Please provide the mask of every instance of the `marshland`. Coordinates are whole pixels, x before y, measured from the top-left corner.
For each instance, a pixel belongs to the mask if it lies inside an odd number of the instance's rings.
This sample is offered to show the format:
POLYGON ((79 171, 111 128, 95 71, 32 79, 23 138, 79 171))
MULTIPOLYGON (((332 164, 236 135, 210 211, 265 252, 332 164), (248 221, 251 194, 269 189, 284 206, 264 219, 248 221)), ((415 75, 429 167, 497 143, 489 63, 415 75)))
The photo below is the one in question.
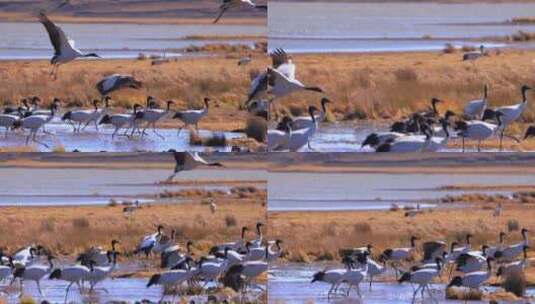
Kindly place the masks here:
MULTIPOLYGON (((533 137, 526 136, 528 127, 534 124, 533 94, 529 89, 526 94, 527 104, 522 106, 521 114, 512 119, 506 115, 502 123, 485 115, 476 115, 464 109, 470 101, 483 100, 486 109, 500 111, 500 107, 522 104, 522 85, 533 86, 532 71, 534 58, 532 37, 533 23, 513 20, 530 20, 532 3, 441 2, 417 3, 384 2, 371 4, 364 2, 292 2, 274 1, 270 11, 269 49, 273 55, 281 48, 287 52, 289 65, 296 65, 295 78, 305 86, 297 91, 276 98, 272 117, 279 123, 278 130, 285 131, 284 116, 307 118, 309 106, 315 106, 318 125, 309 139, 310 147, 302 146, 298 151, 353 152, 383 150, 396 151, 396 140, 378 150, 385 143, 381 138, 380 145, 363 145, 369 135, 401 131, 390 127, 396 122, 410 122, 414 114, 430 111, 432 98, 439 99, 437 112, 433 114, 438 119, 443 118, 448 110, 456 114, 448 118, 448 137, 439 123, 431 124, 433 132, 419 131, 417 140, 423 141, 429 132, 431 141, 438 143, 415 151, 462 151, 462 138, 467 142, 463 151, 533 151, 533 137), (492 125, 491 135, 483 138, 479 146, 475 136, 458 125, 459 121, 479 124, 483 121, 492 125), (319 102, 325 96, 330 100, 325 111, 319 102), (484 97, 484 85, 488 85, 488 96, 484 97), (505 128, 502 145, 498 141, 505 128), (296 14, 305 11, 309 14, 296 14), (323 92, 318 94, 316 87, 323 92)), ((274 150, 284 150, 284 145, 278 145, 274 150)), ((283 74, 286 64, 278 71, 283 74)))
MULTIPOLYGON (((182 263, 173 270, 203 277, 203 267, 210 265, 225 265, 225 254, 213 249, 215 245, 231 242, 242 242, 242 226, 250 229, 244 233, 243 246, 250 241, 243 253, 243 265, 246 270, 249 264, 262 264, 263 254, 253 260, 247 250, 253 250, 266 229, 256 223, 266 223, 265 205, 267 201, 265 163, 261 155, 202 154, 204 158, 222 163, 224 167, 215 169, 200 167, 196 170, 179 172, 172 181, 167 178, 173 172, 174 160, 171 153, 151 154, 63 154, 3 153, 0 169, 3 175, 13 177, 13 183, 1 189, 3 222, 1 228, 3 264, 9 266, 8 256, 12 256, 15 270, 23 266, 19 248, 28 248, 33 255, 24 266, 25 272, 42 264, 47 273, 41 280, 41 293, 32 279, 25 277, 22 289, 18 277, 11 286, 11 277, 2 285, 3 297, 7 302, 16 302, 22 299, 46 300, 54 302, 69 301, 128 301, 189 300, 206 301, 208 296, 221 300, 238 301, 243 291, 247 302, 264 302, 266 275, 258 272, 244 291, 243 285, 236 285, 237 292, 216 280, 187 284, 158 282, 174 264, 163 267, 161 253, 193 258, 190 267, 182 263), (99 246, 105 251, 117 252, 117 259, 108 257, 110 263, 103 266, 89 264, 88 269, 112 267, 103 280, 90 290, 88 280, 81 290, 74 284, 66 298, 68 281, 60 276, 58 280, 49 279, 53 269, 47 269, 46 256, 53 255, 53 267, 66 271, 76 263, 76 259, 93 246, 99 246), (143 245, 147 240, 145 236, 155 237, 154 247, 147 250, 143 245), (31 185, 23 180, 23 176, 33 176, 31 185), (112 250, 110 244, 113 239, 119 241, 112 250), (205 265, 197 264, 205 256, 205 265), (160 233, 156 230, 159 225, 163 226, 160 233), (209 258, 208 253, 219 256, 209 258), (151 287, 146 286, 152 277, 151 287), (188 251, 187 241, 192 241, 188 251)), ((274 252, 274 245, 269 242, 270 255, 274 252)), ((81 257, 79 268, 86 267, 81 257)), ((261 238, 257 246, 266 246, 261 238)))
POLYGON ((0 95, 0 103, 4 113, 27 117, 38 112, 53 114, 43 124, 35 127, 24 122, 18 128, 11 117, 0 119, 6 132, 1 144, 1 149, 25 151, 150 151, 215 149, 219 151, 242 150, 261 150, 265 139, 265 123, 258 119, 246 104, 250 82, 266 65, 265 51, 267 33, 265 11, 240 6, 227 10, 218 23, 212 23, 220 10, 219 4, 206 1, 174 4, 166 2, 125 2, 119 11, 116 4, 98 0, 89 4, 70 1, 58 6, 55 0, 44 3, 10 3, 0 6, 0 21, 5 44, 0 46, 1 74, 5 84, 0 95), (54 54, 53 42, 40 22, 53 24, 61 28, 67 37, 77 41, 79 56, 91 53, 94 60, 79 60, 62 65, 60 71, 51 73, 50 59, 54 54), (164 114, 157 117, 157 124, 150 125, 140 117, 138 122, 147 132, 136 131, 132 123, 120 126, 120 136, 111 137, 117 123, 101 119, 106 115, 127 115, 133 112, 135 103, 143 106, 142 113, 148 110, 164 114), (97 90, 97 83, 115 75, 130 78, 135 84, 109 88, 109 81, 105 91, 97 90), (71 117, 65 113, 91 111, 102 113, 89 127, 87 119, 71 117), (197 111, 200 116, 195 121, 175 112, 197 111), (181 132, 176 132, 186 124, 190 124, 181 132), (78 123, 86 126, 81 133, 78 123), (102 41, 103 32, 110 38, 102 41), (104 103, 105 95, 109 98, 110 103, 104 103), (204 101, 207 97, 211 101, 208 106, 204 101), (117 10, 112 14, 105 14, 110 10, 117 10), (174 101, 168 109, 168 101, 174 101), (45 11, 48 16, 38 14, 45 11))
MULTIPOLYGON (((535 188, 530 173, 533 168, 524 158, 515 159, 515 155, 469 155, 458 159, 459 153, 440 157, 427 154, 421 156, 419 165, 414 164, 416 156, 371 157, 345 153, 334 153, 318 156, 314 154, 286 164, 282 157, 273 167, 268 178, 268 212, 270 237, 283 240, 285 251, 280 261, 271 264, 269 275, 269 295, 272 302, 300 303, 306 301, 325 303, 332 301, 344 301, 348 285, 342 284, 338 291, 329 295, 330 284, 318 277, 312 284, 314 273, 336 269, 346 269, 342 261, 349 249, 373 245, 367 261, 374 260, 381 268, 385 262, 386 270, 376 276, 370 290, 367 276, 360 284, 361 297, 352 289, 349 300, 376 303, 408 303, 412 301, 413 290, 408 283, 401 284, 396 281, 395 266, 405 273, 412 266, 420 264, 424 257, 424 242, 444 242, 444 270, 441 276, 434 279, 429 292, 431 296, 426 292, 423 302, 435 301, 446 302, 446 286, 457 276, 463 276, 463 272, 449 270, 456 267, 450 246, 466 246, 466 235, 471 234, 470 250, 481 250, 482 245, 497 246, 500 232, 506 233, 501 249, 522 242, 521 228, 533 231, 532 218, 535 188), (385 256, 386 248, 411 248, 410 239, 412 235, 418 238, 409 258, 396 263, 385 256)), ((535 276, 529 261, 533 258, 533 250, 527 249, 527 261, 521 281, 512 286, 526 286, 520 295, 507 284, 505 278, 496 276, 497 268, 506 264, 498 258, 492 262, 492 275, 478 292, 474 291, 470 298, 486 301, 492 299, 510 301, 519 300, 519 296, 532 297, 534 293, 535 276)), ((466 288, 448 288, 448 299, 465 299, 468 294, 466 288)), ((533 233, 528 232, 527 237, 529 245, 533 240, 533 233)), ((361 271, 363 266, 355 260, 356 271, 361 271)), ((522 255, 518 255, 515 260, 522 262, 522 255)), ((486 272, 487 267, 480 267, 481 271, 486 272)), ((419 292, 416 301, 421 301, 419 292)))

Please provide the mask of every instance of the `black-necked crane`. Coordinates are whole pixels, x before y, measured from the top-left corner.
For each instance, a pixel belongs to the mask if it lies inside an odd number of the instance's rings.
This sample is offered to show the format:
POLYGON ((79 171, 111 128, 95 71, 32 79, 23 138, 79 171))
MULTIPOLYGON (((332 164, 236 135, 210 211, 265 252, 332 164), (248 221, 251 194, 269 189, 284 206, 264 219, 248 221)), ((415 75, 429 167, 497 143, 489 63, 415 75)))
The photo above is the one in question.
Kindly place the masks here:
POLYGON ((485 84, 483 90, 483 95, 481 99, 474 100, 470 101, 465 105, 464 110, 464 114, 472 119, 481 119, 483 114, 486 109, 488 105, 488 86, 489 85, 485 84))
POLYGON ((150 253, 159 241, 162 235, 163 235, 162 230, 164 229, 163 225, 158 225, 157 227, 157 231, 144 237, 138 245, 136 249, 134 250, 134 254, 139 254, 137 253, 143 252, 146 256, 148 258, 150 253))
POLYGON ((336 293, 339 286, 339 282, 342 277, 351 267, 351 263, 344 260, 345 268, 340 268, 334 269, 324 270, 314 273, 310 284, 317 282, 322 282, 330 284, 331 286, 327 294, 329 299, 332 293, 336 293))
POLYGON ((67 121, 71 123, 73 127, 73 133, 79 133, 83 124, 86 126, 91 122, 94 122, 98 132, 98 126, 97 122, 100 117, 102 112, 98 109, 99 100, 96 99, 92 101, 93 109, 88 109, 72 110, 65 113, 62 117, 62 121, 67 121))
POLYGON ((126 88, 139 89, 142 87, 143 83, 135 78, 134 76, 126 74, 113 74, 105 77, 97 83, 96 87, 102 97, 103 97, 113 92, 126 88))
POLYGON ((75 47, 75 43, 73 39, 68 38, 62 29, 51 21, 44 13, 40 13, 39 20, 43 25, 48 33, 51 42, 53 46, 55 51, 54 55, 51 60, 53 67, 51 74, 56 80, 57 76, 58 70, 61 64, 64 64, 79 58, 95 57, 99 58, 98 54, 92 53, 84 54, 79 50, 75 47))
POLYGON ((452 279, 447 288, 455 286, 459 287, 463 286, 472 289, 479 289, 483 283, 490 279, 492 275, 492 267, 491 263, 494 259, 491 257, 486 257, 487 267, 487 271, 478 271, 465 274, 463 277, 457 276, 452 279))
POLYGON ((502 231, 502 232, 499 233, 498 242, 498 244, 494 246, 489 246, 486 251, 487 255, 487 256, 494 257, 495 257, 496 252, 503 250, 504 246, 504 239, 506 235, 506 233, 502 231))
MULTIPOLYGON (((108 265, 104 266, 97 266, 95 261, 91 260, 89 263, 90 272, 87 279, 90 283, 90 287, 89 292, 93 291, 96 285, 100 282, 110 277, 113 272, 117 266, 117 258, 118 252, 114 250, 107 253, 108 265)), ((106 289, 103 290, 107 291, 106 289)))
MULTIPOLYGON (((312 118, 309 116, 301 116, 293 118, 292 123, 292 129, 296 130, 299 129, 308 128, 312 126, 313 124, 312 118)), ((325 97, 321 99, 321 107, 322 109, 318 115, 315 115, 315 119, 317 123, 324 121, 327 113, 327 104, 332 102, 331 101, 331 100, 325 97)))
POLYGON ((503 261, 511 261, 513 260, 523 252, 525 246, 529 246, 528 235, 529 230, 525 228, 522 228, 521 233, 522 237, 522 241, 516 244, 505 246, 504 246, 503 250, 500 250, 495 253, 495 257, 503 261))
POLYGON ((416 249, 415 241, 420 239, 415 236, 411 236, 410 241, 410 247, 398 248, 389 248, 383 251, 380 257, 380 261, 391 261, 392 266, 395 270, 396 274, 397 279, 398 271, 397 264, 411 257, 413 253, 414 253, 416 249))
POLYGON ((154 133, 161 138, 164 139, 164 137, 157 132, 156 129, 156 123, 162 119, 171 112, 171 105, 175 103, 173 100, 168 100, 166 103, 167 106, 165 110, 164 109, 146 108, 144 111, 143 120, 147 122, 143 130, 142 131, 142 135, 146 135, 146 129, 151 126, 154 133))
MULTIPOLYGON (((257 75, 252 80, 246 103, 246 105, 249 105, 251 101, 260 99, 267 93, 268 87, 268 74, 267 70, 257 75)), ((286 52, 282 49, 277 49, 270 53, 271 63, 271 67, 274 69, 288 70, 288 65, 290 61, 289 57, 286 52)))
POLYGON ((209 110, 209 106, 210 98, 206 97, 204 99, 204 108, 197 110, 191 110, 177 111, 173 117, 174 119, 178 119, 185 124, 179 128, 177 134, 180 134, 181 130, 186 127, 190 125, 194 125, 197 132, 198 132, 198 125, 199 121, 207 115, 209 110))
POLYGON ((317 122, 315 116, 316 111, 317 113, 317 108, 313 106, 309 106, 308 112, 310 116, 313 124, 309 127, 304 129, 294 130, 290 126, 289 131, 289 136, 288 140, 287 149, 291 152, 296 152, 307 144, 311 149, 310 144, 310 140, 315 133, 317 129, 317 122))
POLYGON ((81 283, 87 280, 90 274, 90 269, 86 266, 79 264, 74 265, 61 268, 57 268, 53 270, 49 277, 50 280, 56 279, 65 281, 70 283, 66 287, 65 301, 66 303, 70 289, 74 283, 76 284, 79 290, 80 294, 82 294, 82 290, 81 283))
POLYGON ((37 143, 49 148, 49 147, 46 143, 38 141, 36 138, 37 132, 44 127, 44 125, 52 120, 57 110, 57 103, 52 103, 50 107, 50 115, 32 115, 21 119, 13 123, 13 128, 20 128, 27 129, 30 131, 26 139, 26 145, 28 145, 30 140, 37 143))
POLYGON ((23 290, 23 283, 26 279, 26 281, 34 281, 38 288, 40 295, 43 295, 42 288, 41 290, 40 282, 45 276, 51 272, 54 266, 52 262, 54 257, 48 253, 47 257, 48 265, 41 265, 35 264, 25 267, 16 268, 13 274, 13 281, 17 278, 19 278, 21 291, 23 290))
POLYGON ((266 5, 260 5, 256 4, 251 0, 223 0, 219 8, 219 10, 218 14, 213 22, 213 23, 217 23, 223 15, 227 10, 232 9, 238 7, 242 5, 246 5, 255 9, 262 10, 267 12, 268 6, 266 5))
POLYGON ((487 118, 491 118, 495 117, 497 113, 502 113, 501 121, 502 123, 500 129, 501 129, 500 138, 500 150, 502 150, 502 144, 505 130, 510 124, 519 119, 527 107, 527 92, 533 89, 527 85, 523 85, 521 88, 522 101, 520 103, 508 106, 502 106, 497 108, 493 110, 487 109, 484 114, 482 120, 486 120, 487 118))
POLYGON ((526 245, 526 246, 523 247, 523 258, 520 260, 515 261, 501 265, 499 267, 497 272, 497 276, 505 276, 512 273, 518 273, 523 272, 525 268, 529 266, 529 260, 528 262, 527 252, 530 247, 526 245))
POLYGON ((192 152, 186 151, 188 152, 174 152, 175 166, 173 174, 167 178, 167 181, 172 181, 177 174, 182 171, 189 171, 194 169, 200 166, 211 166, 222 167, 223 165, 218 162, 208 162, 199 155, 198 152, 192 152))
POLYGON ((267 132, 267 141, 268 151, 272 151, 284 149, 288 146, 288 142, 290 137, 290 131, 292 119, 288 116, 284 116, 280 123, 281 127, 274 129, 269 129, 267 132))
POLYGON ((0 281, 4 281, 5 280, 12 275, 14 266, 13 263, 13 258, 10 256, 6 256, 4 255, 2 250, 0 250, 0 281))
POLYGON ((237 240, 233 242, 224 243, 213 246, 210 251, 212 254, 216 252, 221 252, 225 250, 225 248, 228 248, 235 251, 240 252, 245 250, 245 243, 246 245, 245 236, 246 232, 249 230, 248 227, 244 226, 241 229, 240 239, 237 240))
POLYGON ((432 136, 430 128, 426 126, 422 127, 425 136, 419 135, 409 135, 393 139, 388 139, 385 143, 378 146, 375 151, 378 152, 389 152, 404 153, 421 152, 426 150, 427 146, 429 146, 433 137, 432 136))
MULTIPOLYGON (((191 268, 187 269, 178 269, 165 271, 154 275, 150 278, 147 284, 147 288, 148 288, 154 285, 160 285, 164 286, 164 290, 171 287, 177 287, 186 282, 192 279, 198 272, 198 268, 191 268)), ((161 303, 166 294, 165 292, 162 292, 162 295, 159 301, 161 303)), ((188 257, 188 261, 192 259, 188 257)), ((174 299, 175 294, 173 294, 174 299)))
POLYGON ((116 128, 112 134, 112 140, 116 134, 121 128, 125 127, 126 129, 124 136, 129 136, 125 133, 128 132, 128 128, 132 127, 132 136, 136 128, 136 121, 143 117, 143 112, 139 112, 138 109, 142 107, 140 104, 135 104, 133 107, 133 113, 115 114, 106 114, 100 119, 99 124, 110 124, 116 128))
POLYGON ((485 55, 484 46, 485 45, 480 45, 479 50, 480 51, 476 51, 468 52, 463 54, 463 61, 474 61, 480 58, 485 55))
POLYGON ((415 300, 418 292, 420 290, 422 299, 423 299, 426 288, 428 293, 432 298, 432 295, 429 289, 429 285, 433 280, 436 277, 441 273, 441 258, 437 257, 435 261, 437 266, 433 268, 427 268, 409 272, 405 272, 398 281, 399 283, 408 282, 412 284, 418 284, 418 287, 414 291, 412 299, 413 304, 415 300))
POLYGON ((481 251, 469 251, 465 253, 461 253, 455 260, 456 266, 456 270, 464 273, 468 273, 481 270, 481 268, 485 263, 487 255, 486 251, 489 246, 483 245, 481 251))
POLYGON ((489 123, 484 121, 477 120, 463 121, 457 121, 455 126, 455 130, 458 131, 458 135, 462 138, 462 150, 464 153, 465 147, 465 139, 472 139, 478 141, 477 148, 478 152, 482 151, 481 150, 481 142, 487 139, 496 134, 502 128, 503 124, 502 118, 504 114, 501 112, 496 112, 495 115, 498 124, 489 123))
POLYGON ((116 252, 116 245, 120 243, 118 240, 113 239, 111 242, 111 250, 105 250, 100 246, 95 246, 88 249, 82 253, 77 257, 77 261, 79 261, 83 264, 87 266, 91 260, 94 262, 96 266, 110 265, 110 253, 116 252))

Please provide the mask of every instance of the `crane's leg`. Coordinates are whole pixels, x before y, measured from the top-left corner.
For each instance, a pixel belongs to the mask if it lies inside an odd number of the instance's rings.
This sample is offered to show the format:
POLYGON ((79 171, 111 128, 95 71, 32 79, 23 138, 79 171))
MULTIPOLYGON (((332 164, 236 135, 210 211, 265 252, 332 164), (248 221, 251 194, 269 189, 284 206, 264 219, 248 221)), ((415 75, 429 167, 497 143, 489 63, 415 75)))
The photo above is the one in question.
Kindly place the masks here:
POLYGON ((373 275, 370 275, 369 280, 369 290, 373 290, 372 289, 373 275))
POLYGON ((177 136, 179 136, 182 129, 186 127, 188 125, 186 124, 185 124, 181 126, 178 130, 177 136))
POLYGON ((162 139, 165 139, 165 137, 157 132, 156 127, 156 123, 155 121, 152 125, 153 129, 153 132, 162 139))
POLYGON ((505 128, 501 131, 500 138, 500 146, 499 151, 502 151, 503 147, 502 145, 503 141, 504 134, 505 130, 505 128))
POLYGON ((480 148, 481 144, 481 140, 478 140, 478 144, 477 148, 478 152, 481 152, 481 146, 480 148))
POLYGON ((38 290, 40 295, 43 296, 43 293, 41 288, 40 283, 39 281, 36 281, 36 286, 37 284, 38 290))
POLYGON ((66 303, 67 301, 68 294, 70 289, 74 282, 72 282, 67 286, 66 291, 64 302, 66 303))
POLYGON ((462 140, 462 151, 464 154, 465 150, 465 139, 463 135, 462 140))
POLYGON ((117 126, 112 134, 112 140, 118 131, 119 129, 119 128, 117 126))

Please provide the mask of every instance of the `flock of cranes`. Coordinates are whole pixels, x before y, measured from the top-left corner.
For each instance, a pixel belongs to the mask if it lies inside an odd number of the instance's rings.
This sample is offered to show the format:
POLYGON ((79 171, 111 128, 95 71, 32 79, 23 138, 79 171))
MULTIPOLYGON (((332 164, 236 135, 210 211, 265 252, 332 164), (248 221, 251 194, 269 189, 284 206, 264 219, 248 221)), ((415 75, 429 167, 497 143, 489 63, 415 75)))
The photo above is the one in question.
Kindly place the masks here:
MULTIPOLYGON (((111 135, 113 139, 121 130, 125 130, 122 135, 129 137, 139 134, 143 137, 147 134, 147 129, 151 128, 154 134, 163 139, 162 135, 157 132, 156 124, 167 117, 179 121, 183 124, 178 130, 179 135, 182 128, 192 125, 198 130, 198 123, 208 114, 210 98, 204 98, 205 107, 201 109, 174 110, 170 107, 175 103, 172 99, 165 102, 166 107, 161 110, 158 100, 151 96, 147 97, 146 107, 135 103, 131 112, 112 113, 110 106, 112 100, 109 96, 105 96, 102 101, 97 99, 92 102, 93 107, 89 109, 82 109, 70 110, 60 115, 59 110, 62 101, 55 97, 47 110, 39 108, 40 97, 30 97, 32 104, 28 105, 28 98, 21 99, 21 104, 18 108, 6 107, 0 115, 0 127, 4 128, 4 137, 8 136, 9 131, 20 129, 29 130, 26 139, 26 144, 32 141, 48 147, 45 143, 38 141, 36 134, 42 130, 46 132, 45 128, 46 124, 51 123, 55 117, 72 126, 74 134, 82 133, 88 126, 93 125, 96 132, 99 132, 99 125, 109 125, 115 129, 111 135)), ((112 75, 116 82, 115 91, 121 87, 137 85, 139 82, 129 75, 112 75)), ((103 81, 109 81, 110 77, 103 81)), ((110 87, 105 90, 110 91, 110 87)))
POLYGON ((448 109, 442 117, 437 110, 436 104, 445 101, 435 98, 431 100, 432 106, 430 110, 411 114, 409 119, 393 123, 389 131, 371 133, 363 142, 362 146, 368 146, 379 152, 435 152, 446 148, 452 133, 462 140, 462 151, 465 151, 465 140, 472 140, 477 141, 477 150, 481 151, 481 142, 494 137, 499 137, 499 150, 503 150, 503 138, 507 137, 519 142, 535 135, 533 126, 528 127, 524 134, 523 138, 519 138, 505 134, 506 129, 514 122, 519 120, 527 107, 528 101, 527 92, 533 89, 525 84, 520 88, 522 99, 519 103, 507 106, 501 106, 494 109, 489 108, 488 101, 488 85, 484 85, 482 98, 468 102, 465 107, 463 113, 459 115, 448 109))
MULTIPOLYGON (((498 136, 500 143, 500 150, 503 150, 503 138, 507 137, 519 142, 535 135, 535 126, 529 126, 521 139, 505 133, 506 129, 514 122, 519 120, 526 109, 528 104, 527 92, 533 89, 526 84, 521 87, 522 100, 515 104, 491 109, 488 102, 489 86, 485 84, 482 98, 467 102, 463 113, 455 113, 449 110, 441 115, 437 109, 437 103, 446 103, 438 98, 431 98, 431 109, 422 111, 417 111, 411 114, 408 119, 394 122, 387 132, 373 132, 363 141, 362 147, 368 146, 378 152, 436 152, 446 148, 451 137, 462 138, 463 152, 465 140, 477 140, 477 148, 480 152, 482 141, 498 136)), ((315 106, 309 106, 307 117, 295 117, 285 116, 277 123, 275 128, 268 130, 268 151, 298 151, 306 145, 311 149, 310 142, 320 126, 326 115, 326 105, 332 101, 324 96, 321 100, 321 111, 315 106)), ((322 89, 316 86, 305 85, 295 78, 296 65, 292 63, 291 57, 282 49, 277 49, 271 53, 272 65, 267 71, 259 75, 253 82, 249 96, 250 100, 271 93, 270 105, 281 98, 300 91, 309 91, 324 93, 322 89)), ((476 59, 476 55, 466 54, 466 60, 476 59)), ((482 50, 476 54, 484 54, 482 50)))
MULTIPOLYGON (((204 109, 192 109, 177 111, 171 109, 172 100, 166 101, 166 109, 160 109, 156 98, 148 96, 145 108, 135 103, 132 112, 122 113, 111 113, 109 106, 111 99, 108 94, 126 88, 139 89, 143 87, 143 83, 131 75, 123 74, 113 74, 105 77, 95 85, 102 98, 92 102, 92 108, 86 109, 76 109, 68 111, 61 116, 61 120, 72 125, 74 133, 80 133, 93 124, 97 132, 100 124, 109 124, 114 128, 112 138, 116 136, 120 130, 124 129, 123 135, 131 137, 137 132, 142 136, 146 135, 147 128, 152 128, 154 134, 163 139, 161 135, 156 131, 156 122, 168 117, 181 121, 184 125, 178 129, 178 134, 183 127, 194 126, 198 132, 198 123, 208 114, 210 98, 204 98, 204 109), (142 126, 144 130, 139 130, 142 126)), ((0 127, 5 128, 5 137, 9 131, 19 128, 27 130, 26 144, 32 141, 47 147, 46 143, 37 140, 37 133, 41 130, 45 131, 45 125, 53 120, 59 113, 60 100, 55 97, 49 109, 40 109, 38 101, 42 100, 38 97, 23 98, 18 108, 6 107, 0 117, 0 127)), ((42 11, 39 16, 39 20, 46 30, 55 53, 51 59, 52 69, 50 73, 53 79, 57 78, 59 67, 76 59, 89 57, 100 58, 99 54, 91 53, 84 53, 75 47, 75 42, 67 36, 63 30, 46 16, 42 11)), ((259 9, 267 9, 266 5, 258 5, 249 0, 223 0, 220 7, 220 11, 214 23, 228 10, 244 5, 259 9)), ((65 2, 58 6, 63 6, 65 2)))
MULTIPOLYGON (((235 241, 216 245, 211 248, 210 252, 196 260, 191 250, 194 242, 188 241, 184 247, 178 245, 174 236, 174 231, 169 235, 165 235, 163 225, 158 225, 157 231, 142 238, 135 250, 119 252, 120 241, 113 239, 109 249, 105 249, 101 246, 96 246, 89 248, 77 256, 74 263, 61 265, 56 263, 57 259, 45 246, 33 244, 17 250, 10 255, 0 250, 0 280, 10 280, 10 286, 18 280, 22 297, 24 285, 34 281, 40 294, 44 297, 44 291, 41 287, 41 280, 60 280, 68 283, 65 292, 65 302, 74 284, 82 295, 85 283, 89 287, 87 292, 91 293, 98 288, 107 290, 100 286, 104 280, 111 278, 118 267, 117 256, 136 258, 140 255, 147 257, 159 255, 159 267, 165 270, 151 276, 146 286, 161 285, 167 287, 198 286, 202 283, 202 287, 206 287, 208 283, 229 287, 239 291, 245 292, 254 288, 259 288, 254 281, 262 274, 267 271, 268 263, 276 260, 282 255, 281 240, 265 241, 262 231, 263 223, 256 223, 256 237, 250 241, 246 239, 247 226, 242 228, 241 238, 235 241)), ((161 301, 166 294, 162 293, 161 301)))
POLYGON ((465 244, 453 242, 448 246, 445 241, 437 240, 426 241, 422 245, 422 251, 418 250, 416 242, 420 239, 411 235, 409 247, 385 249, 374 261, 372 257, 372 245, 348 250, 344 250, 342 262, 345 267, 319 271, 314 274, 311 282, 323 282, 331 285, 327 297, 338 293, 344 285, 347 289, 344 295, 349 296, 351 288, 355 288, 359 298, 362 294, 359 285, 369 279, 369 286, 371 290, 374 277, 388 274, 388 268, 391 268, 400 284, 406 282, 417 286, 414 291, 412 300, 414 304, 419 291, 423 301, 426 290, 428 295, 432 298, 431 284, 438 281, 448 271, 448 287, 465 287, 469 289, 478 289, 487 282, 495 273, 497 277, 503 277, 516 272, 522 272, 530 265, 526 254, 530 248, 528 238, 528 230, 524 228, 521 231, 522 241, 514 244, 506 244, 504 240, 506 234, 502 232, 499 235, 499 242, 493 246, 483 245, 479 251, 471 245, 472 234, 466 235, 465 244), (403 266, 415 260, 418 254, 422 256, 421 261, 402 270, 403 266))

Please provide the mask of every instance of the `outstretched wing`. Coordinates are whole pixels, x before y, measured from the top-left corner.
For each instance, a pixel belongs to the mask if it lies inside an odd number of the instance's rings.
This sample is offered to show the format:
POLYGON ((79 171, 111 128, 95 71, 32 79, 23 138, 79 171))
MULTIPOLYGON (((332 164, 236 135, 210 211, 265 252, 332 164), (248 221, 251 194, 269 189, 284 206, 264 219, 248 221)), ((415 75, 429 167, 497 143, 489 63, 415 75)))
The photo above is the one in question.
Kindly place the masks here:
POLYGON ((201 157, 198 153, 199 152, 187 152, 193 159, 196 162, 203 163, 201 164, 208 165, 208 162, 201 157))
POLYGON ((183 165, 185 163, 186 159, 186 152, 174 152, 174 157, 177 164, 178 165, 183 165))
POLYGON ((67 37, 61 28, 55 25, 44 13, 40 13, 39 20, 43 25, 47 31, 49 35, 50 40, 55 50, 55 55, 60 55, 63 48, 68 45, 72 45, 67 37))

